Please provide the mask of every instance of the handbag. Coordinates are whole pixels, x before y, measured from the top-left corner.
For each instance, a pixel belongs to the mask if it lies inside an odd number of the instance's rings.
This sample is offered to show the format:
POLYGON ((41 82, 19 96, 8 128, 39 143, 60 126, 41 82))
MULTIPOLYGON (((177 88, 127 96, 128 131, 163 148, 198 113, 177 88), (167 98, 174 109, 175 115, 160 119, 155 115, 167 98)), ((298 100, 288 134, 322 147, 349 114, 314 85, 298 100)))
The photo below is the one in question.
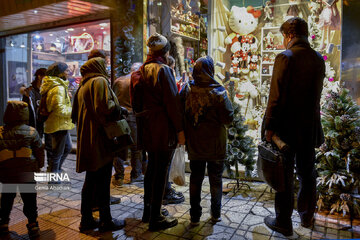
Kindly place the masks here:
POLYGON ((113 139, 117 137, 120 137, 126 134, 129 135, 131 134, 131 130, 130 127, 125 119, 121 119, 113 122, 111 122, 105 125, 104 127, 106 134, 109 139, 113 139))
POLYGON ((283 153, 278 150, 273 144, 263 141, 258 146, 258 155, 257 168, 259 177, 267 183, 273 189, 278 192, 283 192, 285 189, 285 174, 284 157, 283 153))

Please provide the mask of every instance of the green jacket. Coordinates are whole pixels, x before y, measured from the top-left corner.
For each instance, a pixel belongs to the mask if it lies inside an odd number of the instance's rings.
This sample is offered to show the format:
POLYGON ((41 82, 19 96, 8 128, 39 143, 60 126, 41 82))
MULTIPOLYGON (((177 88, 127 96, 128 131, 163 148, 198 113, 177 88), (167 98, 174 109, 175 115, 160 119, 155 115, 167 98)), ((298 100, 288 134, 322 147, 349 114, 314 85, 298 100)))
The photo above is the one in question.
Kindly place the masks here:
POLYGON ((52 133, 63 130, 70 130, 74 128, 74 124, 72 123, 71 116, 72 107, 70 98, 68 94, 68 88, 69 82, 58 77, 50 76, 44 76, 40 91, 41 95, 47 94, 47 98, 46 103, 48 111, 51 112, 48 118, 44 124, 44 133, 52 133))

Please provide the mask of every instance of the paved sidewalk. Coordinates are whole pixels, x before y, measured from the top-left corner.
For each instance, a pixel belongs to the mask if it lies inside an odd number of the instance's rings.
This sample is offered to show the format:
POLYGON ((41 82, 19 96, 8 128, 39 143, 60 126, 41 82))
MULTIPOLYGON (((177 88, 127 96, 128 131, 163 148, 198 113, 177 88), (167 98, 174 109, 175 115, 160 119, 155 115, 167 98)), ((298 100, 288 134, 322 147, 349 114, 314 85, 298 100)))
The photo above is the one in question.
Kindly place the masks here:
MULTIPOLYGON (((119 231, 101 234, 96 230, 86 235, 79 232, 81 192, 85 174, 76 174, 75 169, 75 155, 71 154, 65 162, 63 168, 69 175, 72 185, 71 191, 61 192, 38 192, 39 223, 41 231, 41 239, 51 240, 56 239, 64 239, 68 240, 79 239, 164 239, 168 240, 177 239, 257 239, 286 239, 283 235, 273 232, 263 224, 263 217, 274 213, 274 195, 265 184, 257 183, 249 183, 251 190, 244 186, 236 193, 231 191, 223 195, 222 204, 222 221, 213 226, 210 222, 210 190, 208 178, 204 180, 202 196, 203 215, 199 227, 190 227, 189 204, 189 173, 186 177, 187 187, 175 187, 179 191, 183 192, 186 200, 183 204, 165 206, 172 215, 178 218, 179 224, 173 228, 158 232, 148 232, 148 225, 141 222, 143 203, 143 183, 125 184, 121 187, 111 189, 111 195, 121 197, 121 203, 111 206, 113 218, 126 219, 127 224, 125 228, 119 231)), ((349 220, 340 218, 332 219, 317 214, 315 227, 311 230, 301 227, 299 215, 294 211, 293 217, 294 235, 290 239, 341 239, 360 238, 360 227, 359 221, 355 221, 356 226, 351 230, 341 230, 349 227, 349 220)), ((18 195, 11 215, 10 228, 11 233, 9 237, 0 239, 27 239, 26 220, 22 212, 23 205, 18 195)), ((129 181, 129 175, 130 167, 126 167, 125 183, 129 181)), ((224 178, 224 188, 232 181, 224 178)), ((98 211, 94 214, 98 217, 98 211)))

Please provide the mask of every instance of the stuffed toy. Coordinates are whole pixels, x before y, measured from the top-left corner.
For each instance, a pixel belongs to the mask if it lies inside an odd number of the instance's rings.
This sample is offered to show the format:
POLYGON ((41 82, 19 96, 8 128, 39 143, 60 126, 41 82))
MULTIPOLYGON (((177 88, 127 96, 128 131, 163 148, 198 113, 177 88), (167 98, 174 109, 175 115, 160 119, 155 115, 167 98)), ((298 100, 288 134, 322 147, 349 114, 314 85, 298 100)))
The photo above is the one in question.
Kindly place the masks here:
POLYGON ((264 42, 265 50, 271 50, 275 49, 274 44, 274 34, 272 32, 268 32, 267 36, 264 38, 264 42))
POLYGON ((341 21, 339 11, 337 7, 337 4, 338 0, 323 0, 323 2, 325 6, 321 13, 319 17, 319 28, 323 30, 322 37, 322 43, 320 49, 320 50, 324 50, 330 42, 331 31, 334 30, 339 30, 341 26, 341 21))
POLYGON ((267 1, 264 8, 264 12, 265 16, 264 19, 264 23, 265 21, 267 25, 271 25, 270 24, 273 20, 274 19, 273 15, 272 10, 270 7, 271 3, 270 1, 267 1))
POLYGON ((258 63, 260 55, 256 54, 253 54, 252 53, 250 62, 249 67, 250 72, 249 77, 252 79, 257 79, 259 76, 259 72, 258 74, 259 69, 259 65, 258 63))
POLYGON ((240 55, 238 67, 242 73, 247 74, 249 71, 248 65, 250 61, 248 55, 251 51, 251 45, 253 49, 254 48, 253 44, 258 45, 257 40, 251 33, 257 28, 258 23, 258 19, 261 14, 260 10, 255 11, 253 7, 249 6, 248 8, 242 7, 233 6, 230 13, 229 18, 229 24, 230 28, 233 32, 226 37, 224 41, 225 45, 229 45, 232 53, 230 72, 234 73, 238 73, 235 64, 238 60, 233 61, 236 56, 240 55))

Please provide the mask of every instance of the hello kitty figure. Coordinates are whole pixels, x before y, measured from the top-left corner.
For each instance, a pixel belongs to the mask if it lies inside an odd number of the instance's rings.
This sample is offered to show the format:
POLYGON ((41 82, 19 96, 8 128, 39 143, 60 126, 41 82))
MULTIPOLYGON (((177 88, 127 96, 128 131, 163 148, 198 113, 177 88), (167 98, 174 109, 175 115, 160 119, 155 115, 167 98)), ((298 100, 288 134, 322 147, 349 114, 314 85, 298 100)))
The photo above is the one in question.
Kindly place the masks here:
MULTIPOLYGON (((245 73, 249 71, 247 66, 249 62, 248 54, 251 50, 252 44, 256 44, 256 38, 251 34, 257 27, 258 23, 258 19, 261 15, 261 11, 255 11, 253 7, 249 6, 248 8, 242 7, 233 6, 230 13, 229 20, 229 26, 233 32, 226 37, 224 41, 226 45, 230 45, 230 49, 233 54, 239 51, 241 56, 239 64, 242 72, 245 73)), ((232 71, 233 66, 231 66, 230 71, 234 72, 234 68, 232 71)))

